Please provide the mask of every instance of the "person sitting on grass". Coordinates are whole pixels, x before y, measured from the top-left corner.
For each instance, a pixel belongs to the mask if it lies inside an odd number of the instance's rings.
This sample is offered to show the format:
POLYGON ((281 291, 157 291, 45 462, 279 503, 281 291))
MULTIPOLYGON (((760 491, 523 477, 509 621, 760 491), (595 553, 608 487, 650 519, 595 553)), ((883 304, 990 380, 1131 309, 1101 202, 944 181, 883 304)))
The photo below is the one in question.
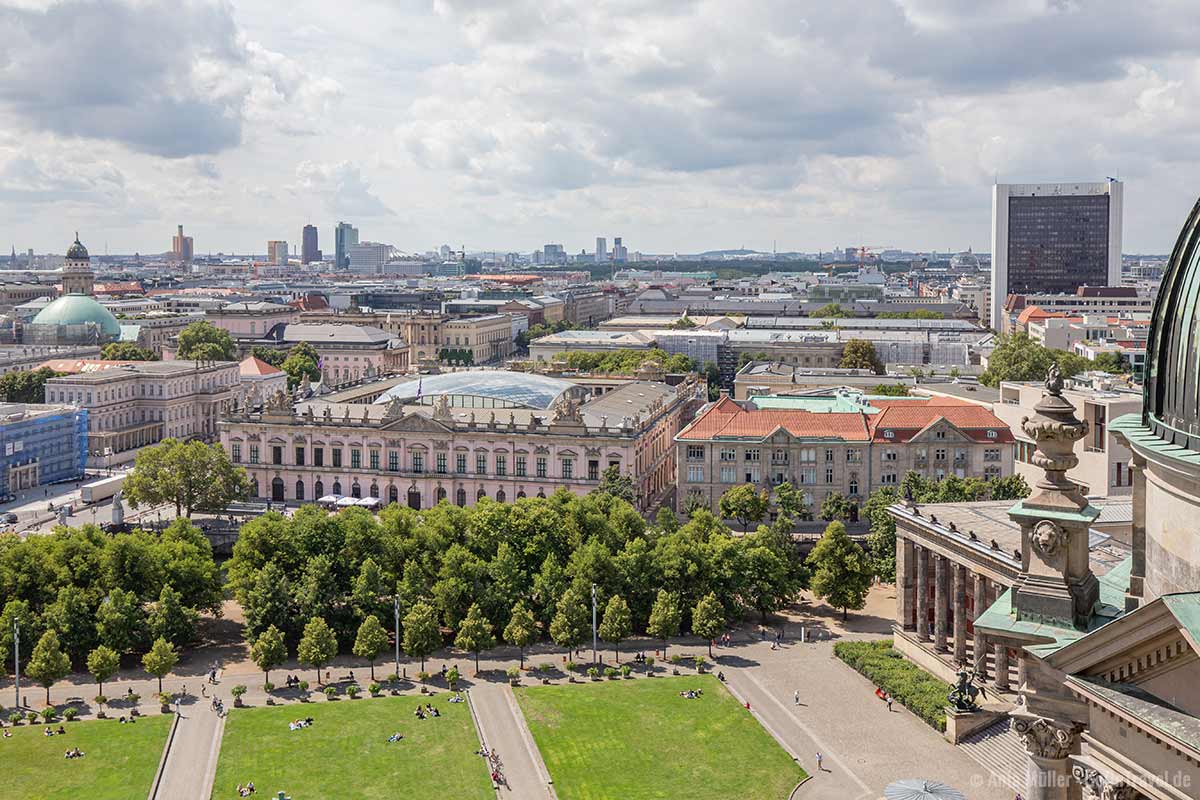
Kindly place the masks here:
POLYGON ((11 738, 12 734, 11 730, 7 729, 4 729, 3 738, 11 738))
POLYGON ((431 708, 431 713, 433 717, 440 717, 440 713, 436 707, 431 708))
POLYGON ((390 744, 398 741, 404 737, 398 731, 390 736, 387 740, 390 744))
POLYGON ((48 725, 44 730, 43 735, 48 737, 54 735, 53 731, 48 725))
POLYGON ((418 705, 414 713, 415 713, 416 718, 423 720, 425 717, 422 707, 418 705))
POLYGON ((61 723, 56 732, 56 733, 60 735, 65 735, 66 731, 63 726, 61 723))
POLYGON ((454 696, 449 699, 448 702, 453 703, 459 703, 464 702, 464 698, 462 697, 461 692, 456 692, 454 696))

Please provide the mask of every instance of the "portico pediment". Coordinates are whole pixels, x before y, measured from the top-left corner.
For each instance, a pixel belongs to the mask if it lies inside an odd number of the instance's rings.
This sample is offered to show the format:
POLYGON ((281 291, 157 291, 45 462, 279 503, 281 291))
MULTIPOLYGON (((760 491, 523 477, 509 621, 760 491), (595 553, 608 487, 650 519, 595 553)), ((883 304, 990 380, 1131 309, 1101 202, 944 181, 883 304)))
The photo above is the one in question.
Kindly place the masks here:
POLYGON ((393 421, 384 423, 383 428, 391 432, 426 433, 444 435, 450 431, 446 426, 421 414, 413 412, 405 415, 393 421))

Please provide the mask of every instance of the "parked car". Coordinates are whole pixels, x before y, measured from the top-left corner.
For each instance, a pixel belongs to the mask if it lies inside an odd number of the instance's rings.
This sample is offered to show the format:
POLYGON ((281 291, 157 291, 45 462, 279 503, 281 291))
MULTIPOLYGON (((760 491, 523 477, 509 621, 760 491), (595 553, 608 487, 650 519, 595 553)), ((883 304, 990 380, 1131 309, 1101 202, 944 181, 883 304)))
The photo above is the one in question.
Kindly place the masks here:
POLYGON ((1 519, 4 523, 11 524, 18 522, 18 515, 13 512, 6 512, 1 519))

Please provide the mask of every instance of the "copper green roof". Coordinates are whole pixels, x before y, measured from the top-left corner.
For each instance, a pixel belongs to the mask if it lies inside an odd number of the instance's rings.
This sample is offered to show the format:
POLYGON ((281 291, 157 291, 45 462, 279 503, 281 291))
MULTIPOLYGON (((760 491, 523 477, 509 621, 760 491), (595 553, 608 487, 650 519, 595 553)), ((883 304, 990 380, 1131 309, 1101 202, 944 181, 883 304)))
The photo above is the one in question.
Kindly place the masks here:
POLYGON ((56 299, 39 312, 32 321, 31 325, 42 325, 59 326, 95 324, 103 336, 115 339, 121 335, 121 326, 111 312, 87 295, 67 295, 56 299))
POLYGON ((1200 452, 1178 443, 1166 440, 1155 430, 1144 422, 1142 415, 1137 414, 1127 414, 1110 421, 1109 430, 1120 434, 1128 441, 1131 448, 1137 450, 1144 450, 1155 455, 1175 460, 1193 467, 1200 467, 1200 452))

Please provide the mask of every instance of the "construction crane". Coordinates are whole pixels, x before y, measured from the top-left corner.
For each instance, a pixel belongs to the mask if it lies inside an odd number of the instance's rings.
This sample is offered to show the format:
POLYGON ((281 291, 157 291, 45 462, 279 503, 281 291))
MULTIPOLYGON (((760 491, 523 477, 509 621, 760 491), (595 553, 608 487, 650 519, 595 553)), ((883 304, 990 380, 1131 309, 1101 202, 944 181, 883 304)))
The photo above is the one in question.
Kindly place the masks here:
POLYGON ((868 251, 886 249, 893 247, 889 245, 865 245, 858 248, 859 252, 860 272, 865 266, 865 262, 868 251))

